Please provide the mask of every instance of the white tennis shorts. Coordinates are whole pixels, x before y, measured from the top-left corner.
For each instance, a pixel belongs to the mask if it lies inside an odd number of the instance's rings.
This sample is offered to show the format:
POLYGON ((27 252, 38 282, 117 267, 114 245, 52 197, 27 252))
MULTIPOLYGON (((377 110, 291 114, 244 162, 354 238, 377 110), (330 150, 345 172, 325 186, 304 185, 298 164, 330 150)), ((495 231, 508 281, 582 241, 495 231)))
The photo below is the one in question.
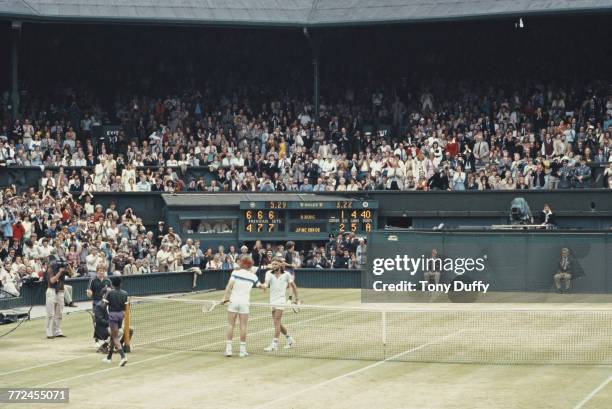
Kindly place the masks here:
POLYGON ((272 310, 278 310, 283 311, 286 304, 286 299, 284 298, 280 299, 271 300, 270 304, 271 304, 275 307, 272 307, 272 310))
POLYGON ((247 303, 230 303, 228 307, 228 312, 236 313, 241 314, 249 314, 249 304, 247 303))

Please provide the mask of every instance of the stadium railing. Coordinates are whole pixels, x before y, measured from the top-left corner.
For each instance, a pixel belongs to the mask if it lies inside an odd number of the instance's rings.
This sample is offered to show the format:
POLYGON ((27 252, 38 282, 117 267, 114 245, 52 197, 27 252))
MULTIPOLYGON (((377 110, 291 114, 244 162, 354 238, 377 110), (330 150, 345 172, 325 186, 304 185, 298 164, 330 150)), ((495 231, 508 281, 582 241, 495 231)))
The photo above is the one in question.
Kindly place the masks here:
MULTIPOLYGON (((0 186, 9 186, 14 184, 19 190, 31 187, 38 187, 40 181, 46 170, 51 170, 54 174, 61 168, 57 166, 49 166, 42 168, 38 166, 26 166, 22 167, 14 166, 2 166, 0 169, 0 186)), ((214 180, 218 180, 217 173, 211 172, 209 166, 190 166, 186 167, 173 167, 173 169, 182 180, 187 181, 191 178, 198 179, 203 176, 207 184, 214 180)), ((604 188, 603 173, 608 164, 604 163, 593 162, 588 165, 592 169, 591 188, 604 188)), ((64 168, 64 171, 71 174, 73 170, 79 172, 85 168, 91 175, 93 172, 93 167, 75 167, 69 166, 64 168)), ((162 170, 168 168, 163 166, 137 167, 137 170, 162 170)))

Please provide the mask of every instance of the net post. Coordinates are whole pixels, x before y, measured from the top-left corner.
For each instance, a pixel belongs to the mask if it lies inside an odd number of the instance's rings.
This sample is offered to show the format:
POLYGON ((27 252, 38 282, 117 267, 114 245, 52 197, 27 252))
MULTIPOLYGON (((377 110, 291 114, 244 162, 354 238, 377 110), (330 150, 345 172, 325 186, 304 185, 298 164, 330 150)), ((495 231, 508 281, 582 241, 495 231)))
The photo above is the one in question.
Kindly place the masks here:
POLYGON ((123 338, 124 348, 124 352, 129 353, 131 348, 130 347, 130 323, 131 307, 131 303, 129 297, 126 305, 124 317, 124 329, 123 338))
POLYGON ((386 311, 382 311, 381 316, 382 314, 382 342, 386 347, 387 341, 387 333, 386 326, 387 328, 386 321, 386 311))

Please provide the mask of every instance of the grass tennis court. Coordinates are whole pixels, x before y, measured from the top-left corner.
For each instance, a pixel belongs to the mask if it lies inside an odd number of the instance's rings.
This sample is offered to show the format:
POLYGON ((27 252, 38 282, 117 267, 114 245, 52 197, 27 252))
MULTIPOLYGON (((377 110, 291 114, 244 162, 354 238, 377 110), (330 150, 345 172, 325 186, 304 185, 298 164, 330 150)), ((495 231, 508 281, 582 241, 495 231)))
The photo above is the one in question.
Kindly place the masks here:
MULTIPOLYGON (((197 303, 171 302, 144 302, 133 307, 134 346, 126 368, 102 364, 102 354, 94 354, 91 339, 91 319, 88 313, 74 313, 64 317, 63 328, 69 338, 48 340, 44 336, 44 320, 27 321, 14 333, 0 340, 0 386, 43 387, 69 387, 71 404, 59 407, 122 408, 381 408, 610 408, 612 400, 612 345, 610 313, 582 314, 575 303, 567 307, 573 310, 544 316, 536 304, 522 305, 519 319, 505 313, 481 311, 501 306, 483 305, 460 306, 470 311, 454 312, 385 313, 386 335, 382 329, 382 313, 336 309, 285 311, 286 323, 297 341, 294 349, 267 356, 262 350, 270 340, 271 319, 266 318, 270 311, 253 309, 248 347, 252 356, 227 358, 221 355, 224 337, 223 306, 204 314, 197 303), (158 324, 168 335, 163 337, 142 322, 158 316, 158 324), (568 348, 543 348, 555 342, 568 348), (551 330, 556 334, 554 339, 544 338, 551 330)), ((301 289, 305 303, 354 306, 359 304, 359 290, 327 290, 301 289)), ((180 297, 199 299, 220 299, 219 292, 180 297)), ((253 291, 254 301, 265 302, 265 294, 253 291)), ((444 309, 449 306, 422 305, 418 308, 444 309)))

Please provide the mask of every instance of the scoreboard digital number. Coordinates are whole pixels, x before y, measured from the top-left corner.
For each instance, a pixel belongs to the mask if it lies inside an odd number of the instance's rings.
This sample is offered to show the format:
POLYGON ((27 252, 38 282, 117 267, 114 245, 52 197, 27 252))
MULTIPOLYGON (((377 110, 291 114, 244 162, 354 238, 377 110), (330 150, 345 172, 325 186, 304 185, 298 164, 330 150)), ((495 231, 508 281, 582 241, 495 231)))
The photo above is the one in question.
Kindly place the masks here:
MULTIPOLYGON (((371 232, 373 224, 372 214, 372 210, 368 209, 364 209, 360 210, 340 210, 339 218, 333 220, 338 222, 338 230, 343 232, 347 231, 354 232, 360 231, 367 232, 371 232)), ((330 223, 333 221, 330 218, 330 223)))
POLYGON ((351 232, 358 234, 366 234, 376 229, 377 212, 378 202, 353 200, 343 201, 271 201, 251 202, 245 201, 240 203, 241 215, 241 221, 240 237, 244 239, 264 239, 272 236, 280 240, 286 239, 299 240, 326 239, 330 233, 336 234, 340 233, 351 232))
POLYGON ((284 215, 280 212, 270 209, 263 209, 261 210, 249 210, 243 211, 244 222, 244 231, 250 233, 284 233, 285 229, 284 215))
POLYGON ((371 209, 349 210, 340 209, 342 210, 324 210, 308 212, 299 212, 294 216, 290 215, 290 232, 299 233, 318 233, 361 232, 370 233, 373 229, 373 214, 371 209))

